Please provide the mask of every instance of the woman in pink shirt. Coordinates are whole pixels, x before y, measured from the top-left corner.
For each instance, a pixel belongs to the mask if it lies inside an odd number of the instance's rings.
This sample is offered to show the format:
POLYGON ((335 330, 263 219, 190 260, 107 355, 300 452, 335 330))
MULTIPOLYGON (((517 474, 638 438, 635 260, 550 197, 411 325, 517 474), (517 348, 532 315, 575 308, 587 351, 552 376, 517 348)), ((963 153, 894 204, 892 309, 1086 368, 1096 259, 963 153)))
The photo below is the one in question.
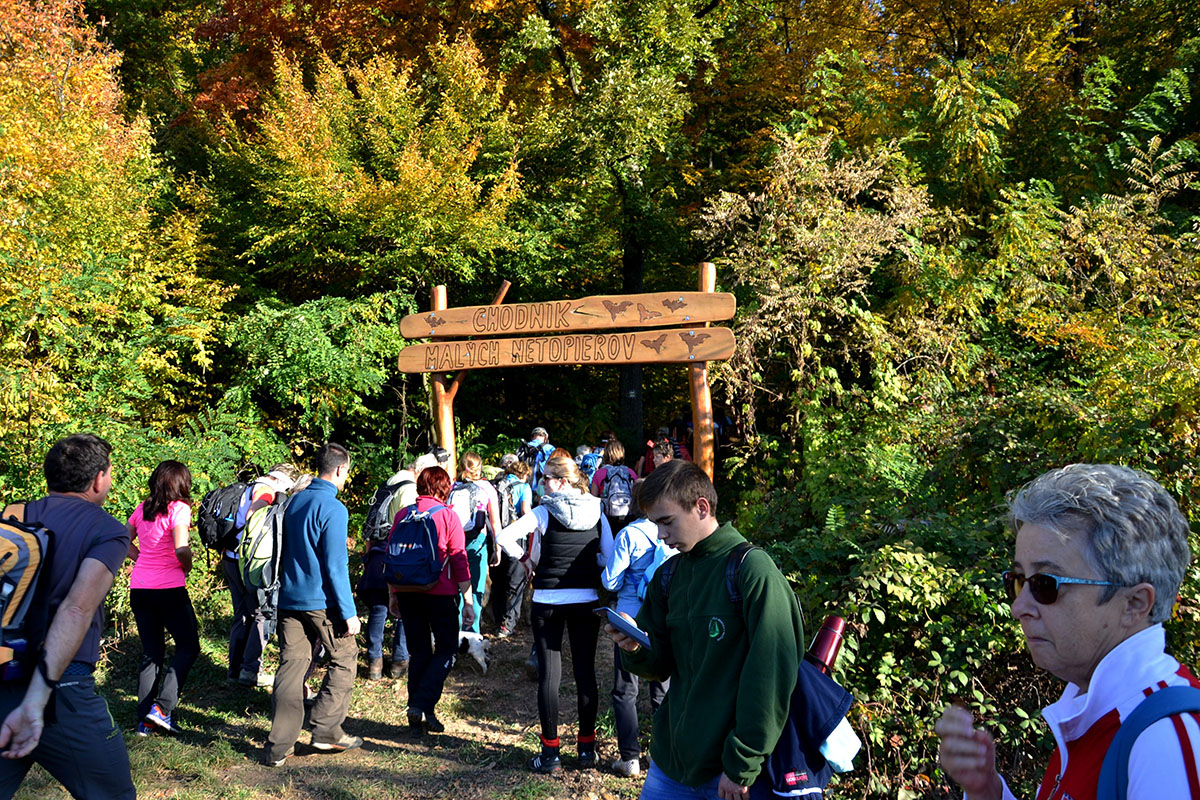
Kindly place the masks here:
POLYGON ((407 719, 411 730, 418 735, 443 732, 445 728, 433 713, 459 648, 460 615, 456 596, 461 595, 463 606, 461 614, 462 628, 468 628, 476 615, 463 529, 457 514, 446 504, 451 488, 450 478, 444 469, 435 466, 423 470, 417 479, 418 502, 398 513, 392 533, 412 513, 423 513, 436 508, 432 516, 437 533, 437 547, 445 563, 438 581, 428 590, 420 592, 391 589, 390 610, 403 621, 409 648, 407 719))
POLYGON ((192 566, 192 554, 189 546, 191 473, 185 464, 169 459, 160 463, 149 479, 149 497, 135 509, 127 521, 131 540, 129 557, 134 561, 130 582, 131 606, 143 648, 138 684, 138 735, 148 735, 155 729, 174 733, 172 716, 188 673, 200 652, 196 617, 186 587, 186 577, 192 566), (175 643, 175 655, 165 671, 165 633, 170 634, 175 643))

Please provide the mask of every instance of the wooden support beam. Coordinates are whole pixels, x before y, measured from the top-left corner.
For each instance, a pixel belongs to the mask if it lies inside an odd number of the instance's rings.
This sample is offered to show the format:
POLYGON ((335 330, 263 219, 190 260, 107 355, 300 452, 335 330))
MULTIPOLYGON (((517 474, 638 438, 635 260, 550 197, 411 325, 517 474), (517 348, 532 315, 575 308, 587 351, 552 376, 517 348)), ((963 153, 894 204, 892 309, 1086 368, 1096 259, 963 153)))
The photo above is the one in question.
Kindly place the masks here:
MULTIPOLYGON (((711 393, 708 381, 708 371, 707 362, 689 365, 689 380, 693 419, 693 456, 695 463, 703 469, 711 480, 715 477, 715 447, 711 393)), ((716 267, 710 262, 700 262, 699 267, 699 291, 711 293, 716 292, 716 267)))
MULTIPOLYGON (((450 464, 448 470, 452 481, 456 478, 457 462, 456 437, 454 423, 453 403, 458 391, 466 377, 467 370, 459 370, 452 381, 447 381, 445 374, 436 374, 433 379, 433 401, 435 417, 435 434, 439 444, 450 454, 450 464)), ((433 289, 431 312, 445 311, 448 307, 445 285, 437 285, 433 289)), ((511 281, 503 280, 491 304, 500 305, 511 286, 511 281)))
MULTIPOLYGON (((432 402, 434 417, 435 437, 439 445, 451 455, 447 469, 452 481, 456 478, 457 459, 453 407, 453 400, 458 386, 453 386, 444 373, 432 375, 432 402)), ((437 285, 432 288, 431 310, 435 312, 447 309, 446 285, 437 285)))

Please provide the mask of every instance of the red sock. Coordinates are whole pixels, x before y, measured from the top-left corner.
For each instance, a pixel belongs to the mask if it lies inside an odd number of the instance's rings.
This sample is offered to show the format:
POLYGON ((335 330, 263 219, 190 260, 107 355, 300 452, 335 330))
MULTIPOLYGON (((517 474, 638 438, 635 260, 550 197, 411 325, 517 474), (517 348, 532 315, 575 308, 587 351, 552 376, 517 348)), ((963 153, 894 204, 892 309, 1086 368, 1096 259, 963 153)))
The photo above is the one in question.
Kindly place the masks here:
POLYGON ((584 744, 590 744, 594 743, 596 736, 594 732, 587 735, 583 735, 582 733, 577 736, 577 743, 581 745, 584 744))
POLYGON ((560 739, 557 737, 551 740, 549 740, 544 737, 540 737, 542 743, 544 747, 559 748, 560 746, 560 739))

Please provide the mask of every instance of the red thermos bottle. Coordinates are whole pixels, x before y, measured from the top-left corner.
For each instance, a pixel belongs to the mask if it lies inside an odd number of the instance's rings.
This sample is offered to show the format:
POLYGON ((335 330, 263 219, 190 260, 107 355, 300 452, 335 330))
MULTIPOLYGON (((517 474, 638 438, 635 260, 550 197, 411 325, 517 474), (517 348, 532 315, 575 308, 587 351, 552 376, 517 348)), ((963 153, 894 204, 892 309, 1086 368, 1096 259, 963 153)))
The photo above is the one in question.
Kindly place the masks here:
POLYGON ((836 662, 842 645, 845 622, 843 618, 836 616, 830 616, 824 622, 817 634, 809 650, 803 657, 827 675, 836 662))

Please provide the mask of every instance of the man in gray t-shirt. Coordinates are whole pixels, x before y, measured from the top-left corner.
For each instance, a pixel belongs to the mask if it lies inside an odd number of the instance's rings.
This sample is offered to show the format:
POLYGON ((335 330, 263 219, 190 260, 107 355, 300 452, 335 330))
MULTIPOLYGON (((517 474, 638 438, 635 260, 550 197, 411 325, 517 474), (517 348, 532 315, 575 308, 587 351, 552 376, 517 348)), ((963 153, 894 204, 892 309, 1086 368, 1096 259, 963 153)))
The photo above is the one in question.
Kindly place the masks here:
POLYGON ((47 454, 44 465, 49 495, 25 505, 24 520, 40 523, 53 533, 52 557, 39 579, 46 582, 50 620, 43 653, 28 683, 0 685, 0 797, 13 797, 32 763, 40 764, 77 798, 135 798, 126 747, 102 697, 96 693, 93 671, 98 658, 103 617, 102 604, 129 549, 127 528, 101 508, 112 486, 111 445, 92 434, 75 434, 57 442, 47 454), (52 713, 46 710, 53 699, 52 713))

